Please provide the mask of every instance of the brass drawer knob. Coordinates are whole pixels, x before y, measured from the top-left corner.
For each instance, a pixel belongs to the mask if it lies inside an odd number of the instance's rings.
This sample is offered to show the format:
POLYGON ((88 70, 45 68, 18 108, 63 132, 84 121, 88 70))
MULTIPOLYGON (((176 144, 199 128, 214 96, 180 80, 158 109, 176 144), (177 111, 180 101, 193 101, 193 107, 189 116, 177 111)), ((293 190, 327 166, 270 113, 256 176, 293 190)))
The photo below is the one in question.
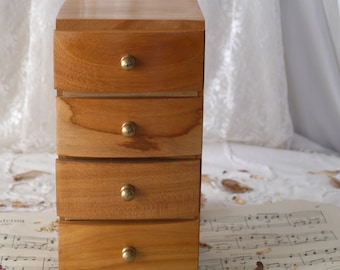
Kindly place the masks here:
POLYGON ((136 249, 132 247, 124 247, 122 250, 122 258, 124 262, 129 263, 134 261, 136 257, 136 249))
POLYGON ((127 122, 123 123, 123 124, 121 128, 121 132, 123 136, 127 137, 131 137, 135 135, 137 126, 136 125, 135 123, 131 122, 127 122))
POLYGON ((128 71, 133 69, 135 65, 136 61, 134 57, 133 56, 128 54, 128 55, 123 56, 120 61, 121 62, 121 66, 123 69, 128 71))
POLYGON ((134 198, 135 194, 135 190, 134 186, 130 185, 124 185, 121 189, 121 198, 125 201, 130 201, 134 198))

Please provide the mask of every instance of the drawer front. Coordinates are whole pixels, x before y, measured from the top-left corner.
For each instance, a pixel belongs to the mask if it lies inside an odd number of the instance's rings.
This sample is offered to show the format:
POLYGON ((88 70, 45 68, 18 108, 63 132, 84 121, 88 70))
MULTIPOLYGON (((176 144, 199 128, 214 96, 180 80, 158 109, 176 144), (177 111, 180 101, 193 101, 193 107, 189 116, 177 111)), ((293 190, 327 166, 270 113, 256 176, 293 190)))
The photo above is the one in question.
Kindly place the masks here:
POLYGON ((113 161, 109 162, 105 161, 69 161, 57 160, 56 166, 57 182, 57 209, 58 215, 70 219, 156 219, 198 218, 199 214, 200 188, 200 159, 193 160, 169 161, 126 161, 121 163, 113 161), (127 200, 125 192, 134 192, 133 197, 127 200))
POLYGON ((70 32, 56 31, 54 38, 54 49, 55 89, 88 92, 156 92, 179 91, 202 91, 203 85, 204 35, 203 31, 179 32, 170 32, 166 33, 154 32, 145 33, 137 32, 70 32), (127 71, 121 68, 121 58, 127 54, 133 55, 136 61, 134 69, 127 71))
POLYGON ((104 222, 59 222, 59 270, 91 270, 95 269, 110 270, 114 269, 119 270, 171 270, 175 269, 182 270, 198 270, 198 247, 199 227, 198 220, 192 221, 162 222, 151 223, 145 222, 128 222, 124 223, 104 222), (127 263, 122 260, 122 249, 126 247, 131 247, 135 248, 136 254, 134 261, 127 263))
POLYGON ((134 98, 126 99, 122 98, 114 99, 97 99, 65 98, 57 97, 57 153, 62 156, 115 158, 120 157, 164 157, 201 155, 202 133, 202 98, 154 98, 144 99, 134 98), (122 136, 122 124, 132 122, 136 124, 135 134, 130 137, 122 136))

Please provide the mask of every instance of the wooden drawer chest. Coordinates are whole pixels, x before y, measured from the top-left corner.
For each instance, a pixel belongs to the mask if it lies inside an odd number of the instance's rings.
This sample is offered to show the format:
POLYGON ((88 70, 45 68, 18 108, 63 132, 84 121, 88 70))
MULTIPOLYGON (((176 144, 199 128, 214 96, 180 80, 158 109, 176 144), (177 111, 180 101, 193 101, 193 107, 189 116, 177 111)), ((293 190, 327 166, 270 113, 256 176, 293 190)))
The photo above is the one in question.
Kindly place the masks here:
POLYGON ((54 65, 55 87, 57 91, 56 103, 57 123, 57 150, 58 158, 56 162, 57 210, 59 218, 59 270, 128 269, 136 270, 161 269, 198 270, 200 189, 201 169, 203 99, 204 47, 204 21, 196 0, 65 0, 57 18, 54 40, 54 65))

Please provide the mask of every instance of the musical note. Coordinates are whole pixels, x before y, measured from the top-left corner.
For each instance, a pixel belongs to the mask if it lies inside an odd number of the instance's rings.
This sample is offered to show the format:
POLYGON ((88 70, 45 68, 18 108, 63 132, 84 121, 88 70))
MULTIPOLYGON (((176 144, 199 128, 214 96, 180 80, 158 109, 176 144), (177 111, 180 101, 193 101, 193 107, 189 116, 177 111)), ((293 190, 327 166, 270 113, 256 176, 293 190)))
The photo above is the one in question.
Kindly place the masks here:
POLYGON ((204 250, 204 252, 217 253, 224 252, 228 250, 241 249, 246 251, 258 249, 262 249, 268 247, 278 247, 295 246, 305 244, 310 244, 319 242, 323 241, 325 242, 329 241, 333 241, 337 239, 333 231, 311 231, 307 232, 293 234, 256 234, 234 235, 228 235, 221 237, 211 236, 207 236, 205 239, 209 246, 209 250, 204 250))
POLYGON ((243 230, 249 229, 253 230, 263 228, 288 227, 297 227, 314 225, 319 224, 326 224, 327 222, 321 211, 316 211, 303 211, 287 213, 258 213, 255 215, 251 214, 247 216, 229 216, 225 217, 221 216, 216 217, 210 220, 208 219, 202 219, 200 228, 201 232, 214 231, 216 232, 223 231, 239 232, 243 230))
MULTIPOLYGON (((319 250, 311 249, 294 255, 292 254, 268 254, 264 256, 248 255, 239 255, 230 257, 226 257, 221 261, 217 259, 213 260, 206 261, 202 264, 200 269, 253 269, 255 268, 249 268, 254 266, 257 261, 262 261, 265 265, 266 269, 273 269, 271 268, 280 269, 290 269, 294 266, 313 265, 318 265, 327 262, 333 263, 336 262, 340 262, 340 253, 334 257, 330 257, 324 256, 329 250, 319 250), (219 268, 221 263, 223 263, 223 268, 219 268)), ((338 248, 334 248, 333 251, 338 250, 338 248)))
POLYGON ((201 213, 201 228, 200 241, 205 243, 210 248, 200 249, 200 270, 254 270, 258 261, 264 263, 264 269, 276 269, 289 270, 293 269, 314 270, 334 269, 329 267, 337 265, 340 270, 340 228, 339 224, 340 210, 332 208, 327 205, 297 204, 288 203, 289 207, 283 206, 286 202, 280 206, 266 205, 227 209, 222 208, 201 213), (258 251, 269 249, 264 255, 258 251), (335 218, 339 222, 334 222, 335 218))
POLYGON ((0 235, 0 249, 3 248, 28 249, 44 250, 55 251, 58 249, 56 238, 33 237, 21 236, 7 234, 4 236, 5 235, 0 235))
POLYGON ((0 220, 5 221, 1 223, 0 246, 0 264, 4 270, 58 270, 58 244, 57 233, 56 231, 48 232, 41 231, 40 229, 44 224, 54 222, 56 218, 55 214, 41 213, 0 213, 0 220))
POLYGON ((295 227, 298 226, 303 226, 317 224, 323 224, 327 223, 327 222, 321 211, 303 211, 301 212, 295 212, 288 214, 288 218, 291 225, 295 227))
POLYGON ((49 257, 27 256, 0 256, 0 262, 4 270, 8 270, 13 269, 17 270, 21 269, 26 270, 38 270, 36 269, 47 270, 58 269, 58 259, 55 257, 49 257))

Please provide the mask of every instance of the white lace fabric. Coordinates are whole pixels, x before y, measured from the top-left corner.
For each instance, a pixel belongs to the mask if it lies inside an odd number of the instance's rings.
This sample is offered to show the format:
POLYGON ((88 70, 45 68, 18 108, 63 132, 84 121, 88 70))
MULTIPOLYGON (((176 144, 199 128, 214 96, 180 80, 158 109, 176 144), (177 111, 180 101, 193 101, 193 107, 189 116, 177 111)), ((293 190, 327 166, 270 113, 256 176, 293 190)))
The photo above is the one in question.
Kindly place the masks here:
POLYGON ((278 1, 244 0, 239 1, 227 0, 199 0, 200 5, 206 20, 206 52, 204 122, 204 139, 208 141, 230 141, 272 147, 289 147, 293 132, 287 101, 287 87, 282 42, 279 5, 278 1))
POLYGON ((55 143, 55 120, 53 78, 53 33, 57 13, 63 0, 44 1, 30 0, 5 0, 0 2, 0 54, 1 68, 0 81, 0 149, 5 148, 23 152, 36 151, 53 151, 55 143))

